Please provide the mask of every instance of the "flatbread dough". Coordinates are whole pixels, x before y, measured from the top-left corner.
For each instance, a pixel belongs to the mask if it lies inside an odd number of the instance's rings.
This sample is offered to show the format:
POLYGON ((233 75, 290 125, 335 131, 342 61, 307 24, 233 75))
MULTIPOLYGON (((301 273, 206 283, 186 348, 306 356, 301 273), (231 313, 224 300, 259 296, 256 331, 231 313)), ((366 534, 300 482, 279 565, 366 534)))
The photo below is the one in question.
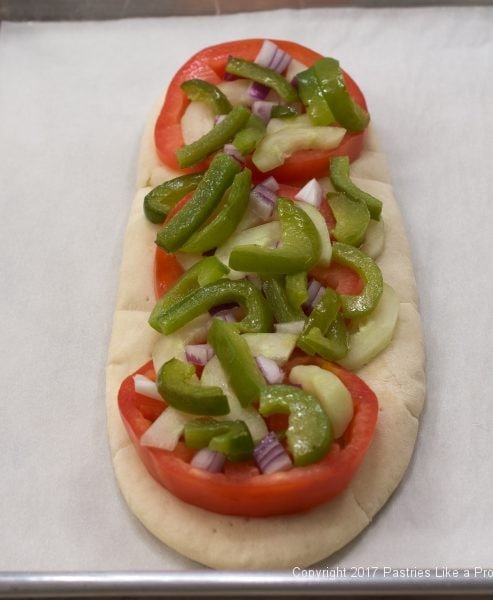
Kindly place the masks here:
POLYGON ((161 541, 189 558, 218 569, 284 569, 307 566, 327 557, 348 543, 364 529, 396 488, 410 461, 418 429, 418 420, 424 401, 424 356, 416 289, 409 249, 398 206, 393 196, 386 159, 380 151, 372 127, 368 131, 363 154, 350 168, 355 184, 383 200, 383 217, 386 229, 386 246, 378 261, 386 282, 393 287, 401 301, 399 320, 393 340, 387 349, 358 373, 377 394, 379 401, 379 414, 374 440, 358 472, 345 492, 327 504, 299 515, 258 519, 218 515, 180 501, 157 483, 146 471, 126 433, 118 411, 117 394, 122 380, 151 358, 152 347, 159 335, 146 322, 154 303, 152 273, 155 237, 158 227, 145 220, 141 202, 149 188, 177 175, 159 163, 154 147, 153 134, 156 112, 152 112, 143 139, 138 170, 137 192, 131 209, 124 245, 119 291, 107 367, 107 411, 110 442, 117 480, 128 505, 140 521, 161 541))

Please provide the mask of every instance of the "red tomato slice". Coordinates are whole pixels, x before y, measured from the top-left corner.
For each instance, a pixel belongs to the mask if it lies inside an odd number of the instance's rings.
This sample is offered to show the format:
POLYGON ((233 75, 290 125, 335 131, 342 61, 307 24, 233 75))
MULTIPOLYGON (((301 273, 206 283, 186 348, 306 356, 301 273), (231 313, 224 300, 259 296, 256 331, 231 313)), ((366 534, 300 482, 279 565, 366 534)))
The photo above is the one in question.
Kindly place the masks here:
MULTIPOLYGON (((173 169, 180 170, 175 152, 184 145, 180 122, 189 101, 180 87, 181 83, 192 78, 199 78, 218 85, 223 80, 226 66, 229 56, 235 56, 253 61, 261 48, 264 39, 248 39, 232 42, 228 42, 207 48, 197 53, 178 70, 168 88, 164 103, 155 126, 155 141, 157 152, 162 162, 173 169)), ((357 158, 362 151, 364 140, 364 132, 354 133, 347 132, 338 148, 329 151, 307 150, 296 152, 281 166, 270 172, 278 181, 299 182, 327 174, 329 158, 333 156, 348 155, 351 161, 357 158)), ((280 48, 288 52, 293 58, 310 67, 321 55, 296 43, 280 40, 273 40, 280 48)), ((349 93, 362 108, 367 108, 365 99, 360 89, 347 73, 343 72, 344 79, 349 93)), ((253 168, 254 181, 259 181, 268 175, 253 168)), ((204 164, 200 164, 183 172, 192 172, 204 169, 204 164)))
MULTIPOLYGON (((346 432, 325 458, 316 464, 294 468, 289 471, 268 475, 259 474, 251 462, 241 466, 229 465, 224 473, 211 473, 193 467, 188 463, 194 453, 181 444, 172 452, 141 446, 139 440, 144 431, 150 426, 150 422, 140 410, 141 398, 135 391, 132 376, 127 377, 121 385, 118 398, 120 412, 128 433, 149 473, 162 485, 178 498, 186 502, 216 513, 252 517, 263 517, 295 513, 307 510, 328 501, 346 488, 357 470, 371 442, 376 424, 378 408, 377 398, 367 385, 355 375, 334 364, 313 357, 298 357, 287 365, 287 371, 296 364, 316 364, 338 376, 350 392, 354 406, 354 417, 346 432)), ((149 363, 139 369, 138 373, 146 372, 153 366, 149 363)))

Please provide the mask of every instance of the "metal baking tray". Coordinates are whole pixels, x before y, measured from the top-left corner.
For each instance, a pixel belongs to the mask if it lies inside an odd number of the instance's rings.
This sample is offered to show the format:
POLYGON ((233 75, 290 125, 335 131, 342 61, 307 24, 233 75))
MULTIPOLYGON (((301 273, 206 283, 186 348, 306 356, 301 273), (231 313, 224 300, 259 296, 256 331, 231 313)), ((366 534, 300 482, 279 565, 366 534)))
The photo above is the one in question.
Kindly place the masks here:
MULTIPOLYGON (((185 597, 226 597, 230 596, 297 597, 331 596, 353 594, 364 595, 457 594, 480 595, 493 593, 493 569, 479 571, 430 569, 424 576, 411 571, 396 578, 380 569, 372 570, 365 568, 354 573, 337 571, 334 567, 332 574, 323 570, 301 576, 285 572, 217 572, 213 571, 141 572, 0 572, 0 598, 41 597, 185 597)), ((404 2, 396 0, 325 1, 309 0, 249 0, 234 2, 223 0, 185 0, 178 2, 123 0, 54 2, 49 0, 0 0, 0 19, 17 21, 30 20, 85 20, 205 14, 219 14, 242 11, 328 6, 365 6, 454 5, 492 5, 492 0, 435 2, 424 0, 404 2)))

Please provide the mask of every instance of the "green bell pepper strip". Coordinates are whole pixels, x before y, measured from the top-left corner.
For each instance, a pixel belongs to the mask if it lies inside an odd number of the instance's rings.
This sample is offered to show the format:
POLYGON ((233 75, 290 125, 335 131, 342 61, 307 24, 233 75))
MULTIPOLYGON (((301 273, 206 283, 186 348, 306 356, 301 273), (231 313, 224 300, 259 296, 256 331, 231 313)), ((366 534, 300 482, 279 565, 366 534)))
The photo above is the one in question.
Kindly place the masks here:
POLYGON ((195 190, 203 177, 203 173, 196 173, 192 174, 188 174, 172 179, 161 184, 154 188, 145 196, 143 206, 145 216, 151 222, 157 224, 163 223, 170 210, 187 194, 195 190))
POLYGON ((281 75, 274 70, 240 58, 230 57, 226 66, 226 72, 242 78, 250 79, 272 89, 286 102, 297 102, 299 99, 295 88, 281 75))
POLYGON ((370 221, 370 213, 365 202, 359 199, 353 199, 341 192, 339 193, 329 193, 326 198, 337 223, 331 233, 335 239, 340 242, 355 246, 359 246, 363 241, 370 221))
POLYGON ((206 81, 198 79, 192 79, 183 82, 180 87, 191 101, 196 101, 205 103, 212 109, 215 115, 221 115, 229 113, 232 109, 232 106, 225 94, 216 86, 206 81))
POLYGON ((282 384, 268 386, 263 389, 260 396, 259 413, 264 416, 280 413, 289 414, 289 424, 286 434, 288 446, 293 457, 295 466, 303 466, 314 463, 322 459, 329 451, 333 437, 331 424, 328 417, 316 398, 296 387, 282 384))
POLYGON ((260 247, 254 244, 235 247, 230 255, 229 266, 233 269, 245 272, 256 272, 265 275, 291 274, 303 271, 307 271, 318 262, 321 252, 321 242, 319 234, 314 224, 305 212, 291 200, 284 198, 278 198, 276 204, 281 226, 281 246, 273 249, 260 247))
POLYGON ((193 365, 173 358, 162 365, 158 372, 156 382, 159 393, 168 404, 178 410, 189 414, 219 416, 228 414, 230 410, 228 401, 221 388, 217 386, 202 386, 199 382, 193 383, 188 382, 195 374, 195 369, 193 365))
POLYGON ((243 407, 248 407, 259 398, 260 392, 266 383, 251 353, 247 343, 236 330, 234 325, 218 319, 213 319, 208 336, 208 341, 213 348, 232 388, 243 407))
POLYGON ((247 314, 241 321, 234 325, 241 332, 266 332, 271 331, 273 319, 271 312, 263 296, 255 285, 246 280, 235 281, 224 279, 206 285, 187 295, 180 301, 158 315, 154 328, 165 334, 172 333, 203 313, 218 305, 229 303, 238 303, 246 310, 247 314))
POLYGON ((366 128, 369 122, 369 113, 356 103, 347 90, 342 72, 340 69, 338 61, 332 58, 322 58, 315 62, 312 68, 318 81, 328 105, 336 120, 341 126, 351 131, 357 132, 362 131, 366 128))
POLYGON ((305 71, 298 73, 296 77, 298 92, 301 99, 312 122, 318 126, 327 126, 331 125, 336 121, 330 109, 313 69, 310 68, 305 71))
POLYGON ((355 247, 337 242, 333 245, 333 251, 332 258, 337 262, 352 269, 357 272, 364 282, 364 288, 360 295, 347 295, 341 294, 341 299, 343 316, 347 318, 356 318, 368 314, 374 310, 383 292, 383 279, 381 271, 377 264, 372 259, 355 247))
POLYGON ((156 244, 168 252, 173 252, 179 249, 206 220, 221 200, 227 189, 240 169, 238 163, 232 158, 221 152, 215 156, 209 168, 205 173, 190 201, 166 223, 157 235, 156 244))
POLYGON ((285 285, 280 276, 265 279, 262 287, 267 301, 274 315, 275 321, 281 323, 304 320, 305 316, 302 310, 298 307, 292 306, 288 297, 285 285))
POLYGON ((278 118, 283 119, 295 117, 300 114, 298 108, 294 105, 274 105, 271 110, 270 118, 278 118))
POLYGON ((266 134, 266 126, 263 120, 259 117, 257 115, 251 114, 244 128, 239 131, 235 136, 232 143, 243 156, 253 153, 258 143, 266 134))
POLYGON ((210 256, 204 258, 194 265, 179 278, 163 297, 158 300, 149 318, 149 324, 160 333, 164 333, 161 328, 161 320, 173 306, 179 302, 189 294, 206 285, 220 279, 229 272, 229 269, 214 256, 210 256))
POLYGON ((216 124, 213 129, 194 142, 177 150, 176 154, 180 168, 185 168, 190 167, 200 162, 214 152, 221 149, 227 143, 232 140, 237 132, 244 127, 250 115, 250 111, 243 106, 238 105, 231 110, 220 123, 216 124))
POLYGON ((193 253, 202 253, 217 247, 227 240, 235 230, 242 218, 248 206, 250 196, 251 178, 251 171, 245 168, 242 172, 238 173, 235 177, 227 195, 225 202, 219 206, 219 211, 215 217, 203 227, 194 233, 180 249, 182 252, 193 253))
POLYGON ((310 355, 317 354, 328 360, 337 360, 344 357, 348 351, 349 336, 344 322, 340 315, 341 300, 338 294, 330 288, 327 288, 324 294, 315 306, 307 319, 304 329, 297 341, 297 346, 310 355))
POLYGON ((254 448, 254 444, 250 433, 247 427, 243 421, 220 421, 213 419, 196 419, 186 423, 184 427, 184 437, 185 445, 192 448, 199 449, 206 447, 212 450, 225 454, 228 459, 234 461, 239 461, 244 460, 250 457, 254 448))
POLYGON ((349 156, 341 156, 330 159, 330 178, 333 185, 336 190, 344 193, 353 200, 357 201, 361 201, 365 203, 372 219, 379 220, 382 209, 382 201, 365 192, 352 183, 350 176, 349 156))
POLYGON ((349 350, 349 335, 343 319, 341 315, 337 315, 335 319, 324 334, 318 327, 312 327, 308 332, 301 335, 296 344, 309 355, 317 354, 326 359, 332 361, 336 361, 345 357, 349 350))
POLYGON ((291 305, 296 308, 300 308, 307 301, 309 297, 308 293, 307 274, 305 271, 300 271, 302 272, 286 275, 286 294, 291 305))

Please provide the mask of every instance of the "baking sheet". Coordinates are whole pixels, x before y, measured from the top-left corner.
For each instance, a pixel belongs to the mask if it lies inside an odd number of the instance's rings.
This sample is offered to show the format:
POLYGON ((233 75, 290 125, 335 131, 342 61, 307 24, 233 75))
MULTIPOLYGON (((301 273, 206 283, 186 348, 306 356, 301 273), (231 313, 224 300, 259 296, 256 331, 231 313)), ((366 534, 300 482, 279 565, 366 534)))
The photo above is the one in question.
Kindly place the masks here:
POLYGON ((162 546, 135 520, 120 497, 113 475, 105 430, 104 369, 116 291, 123 233, 133 192, 139 138, 148 112, 178 66, 201 47, 236 38, 257 36, 288 38, 338 57, 365 92, 377 133, 388 157, 395 190, 408 228, 418 283, 427 349, 427 403, 413 463, 397 492, 368 529, 357 540, 319 566, 440 567, 492 566, 493 520, 490 509, 493 498, 491 436, 493 423, 490 333, 492 326, 492 172, 490 153, 493 125, 493 7, 418 9, 328 9, 97 23, 3 23, 0 32, 0 199, 2 210, 0 246, 0 308, 3 398, 0 408, 2 427, 0 462, 0 571, 80 571, 177 570, 202 568, 162 546))

